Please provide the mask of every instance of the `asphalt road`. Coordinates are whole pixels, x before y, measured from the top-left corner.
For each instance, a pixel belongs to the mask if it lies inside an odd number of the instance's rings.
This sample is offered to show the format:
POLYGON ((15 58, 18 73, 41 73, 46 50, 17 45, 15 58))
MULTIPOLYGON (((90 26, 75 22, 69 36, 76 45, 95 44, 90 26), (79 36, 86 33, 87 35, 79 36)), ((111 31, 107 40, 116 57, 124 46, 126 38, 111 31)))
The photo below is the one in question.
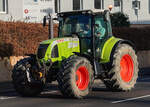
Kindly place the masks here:
POLYGON ((0 92, 0 107, 93 107, 91 106, 98 107, 134 107, 132 106, 139 107, 150 107, 150 75, 140 75, 137 83, 135 87, 132 91, 128 92, 111 92, 110 90, 106 89, 104 85, 101 83, 97 81, 96 82, 94 86, 93 91, 84 99, 76 99, 64 98, 59 91, 57 87, 57 84, 48 85, 44 92, 42 92, 39 96, 30 98, 25 98, 21 97, 17 94, 13 88, 9 88, 11 87, 11 84, 9 83, 5 83, 2 85, 10 84, 8 85, 9 87, 8 88, 0 92))

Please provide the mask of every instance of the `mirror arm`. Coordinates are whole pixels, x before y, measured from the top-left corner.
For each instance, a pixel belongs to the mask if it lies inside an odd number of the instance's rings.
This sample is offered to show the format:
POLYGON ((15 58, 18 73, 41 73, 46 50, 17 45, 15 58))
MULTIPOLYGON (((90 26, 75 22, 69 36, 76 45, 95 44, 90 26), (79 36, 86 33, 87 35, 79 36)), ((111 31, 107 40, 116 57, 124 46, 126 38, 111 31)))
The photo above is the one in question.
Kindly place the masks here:
POLYGON ((46 16, 44 16, 43 21, 43 27, 47 26, 46 25, 46 20, 47 20, 46 16))
POLYGON ((49 39, 52 39, 53 37, 53 33, 54 35, 53 30, 53 19, 51 14, 50 13, 48 18, 49 22, 49 39))

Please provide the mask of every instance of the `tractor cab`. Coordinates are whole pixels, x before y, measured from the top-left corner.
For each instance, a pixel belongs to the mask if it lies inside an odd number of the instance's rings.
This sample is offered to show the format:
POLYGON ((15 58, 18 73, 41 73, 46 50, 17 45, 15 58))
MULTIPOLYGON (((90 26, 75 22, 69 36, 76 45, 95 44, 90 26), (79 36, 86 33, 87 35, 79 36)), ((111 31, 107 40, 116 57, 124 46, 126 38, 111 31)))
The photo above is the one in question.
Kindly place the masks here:
POLYGON ((80 44, 80 53, 83 54, 89 54, 96 53, 94 54, 98 57, 100 57, 101 50, 103 46, 103 45, 108 38, 112 36, 111 24, 110 23, 109 11, 107 10, 95 10, 95 9, 93 10, 73 11, 71 12, 63 12, 58 14, 59 26, 59 37, 68 37, 79 38, 80 44))

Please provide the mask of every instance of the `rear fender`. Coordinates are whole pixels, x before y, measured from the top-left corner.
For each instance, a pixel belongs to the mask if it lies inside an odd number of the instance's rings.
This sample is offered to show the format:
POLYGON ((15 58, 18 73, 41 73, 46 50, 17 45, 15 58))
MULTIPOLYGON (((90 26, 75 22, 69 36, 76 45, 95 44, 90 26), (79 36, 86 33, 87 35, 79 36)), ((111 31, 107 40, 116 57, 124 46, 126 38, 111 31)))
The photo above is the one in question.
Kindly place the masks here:
POLYGON ((114 48, 118 41, 122 40, 118 38, 116 38, 112 36, 111 38, 110 38, 104 43, 101 54, 101 58, 100 56, 101 60, 100 63, 106 63, 110 62, 110 59, 113 48, 114 48))
POLYGON ((119 44, 127 44, 131 46, 131 48, 132 46, 135 51, 136 49, 135 45, 131 42, 131 41, 118 38, 113 37, 109 39, 108 39, 104 45, 103 48, 101 58, 101 63, 107 63, 111 62, 114 52, 119 44))

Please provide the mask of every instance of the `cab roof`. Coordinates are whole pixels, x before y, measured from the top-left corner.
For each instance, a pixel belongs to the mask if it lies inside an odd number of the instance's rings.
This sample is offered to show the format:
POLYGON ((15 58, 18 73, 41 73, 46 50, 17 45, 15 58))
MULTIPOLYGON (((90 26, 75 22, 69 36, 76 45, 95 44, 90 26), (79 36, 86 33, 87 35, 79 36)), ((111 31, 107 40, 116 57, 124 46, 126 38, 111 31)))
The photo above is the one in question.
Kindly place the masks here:
POLYGON ((92 15, 96 14, 100 14, 103 13, 107 11, 109 11, 109 10, 95 9, 91 9, 87 10, 79 10, 71 11, 61 12, 57 14, 59 15, 63 14, 63 15, 67 14, 65 15, 69 14, 67 15, 74 14, 85 13, 90 14, 94 14, 92 15))

